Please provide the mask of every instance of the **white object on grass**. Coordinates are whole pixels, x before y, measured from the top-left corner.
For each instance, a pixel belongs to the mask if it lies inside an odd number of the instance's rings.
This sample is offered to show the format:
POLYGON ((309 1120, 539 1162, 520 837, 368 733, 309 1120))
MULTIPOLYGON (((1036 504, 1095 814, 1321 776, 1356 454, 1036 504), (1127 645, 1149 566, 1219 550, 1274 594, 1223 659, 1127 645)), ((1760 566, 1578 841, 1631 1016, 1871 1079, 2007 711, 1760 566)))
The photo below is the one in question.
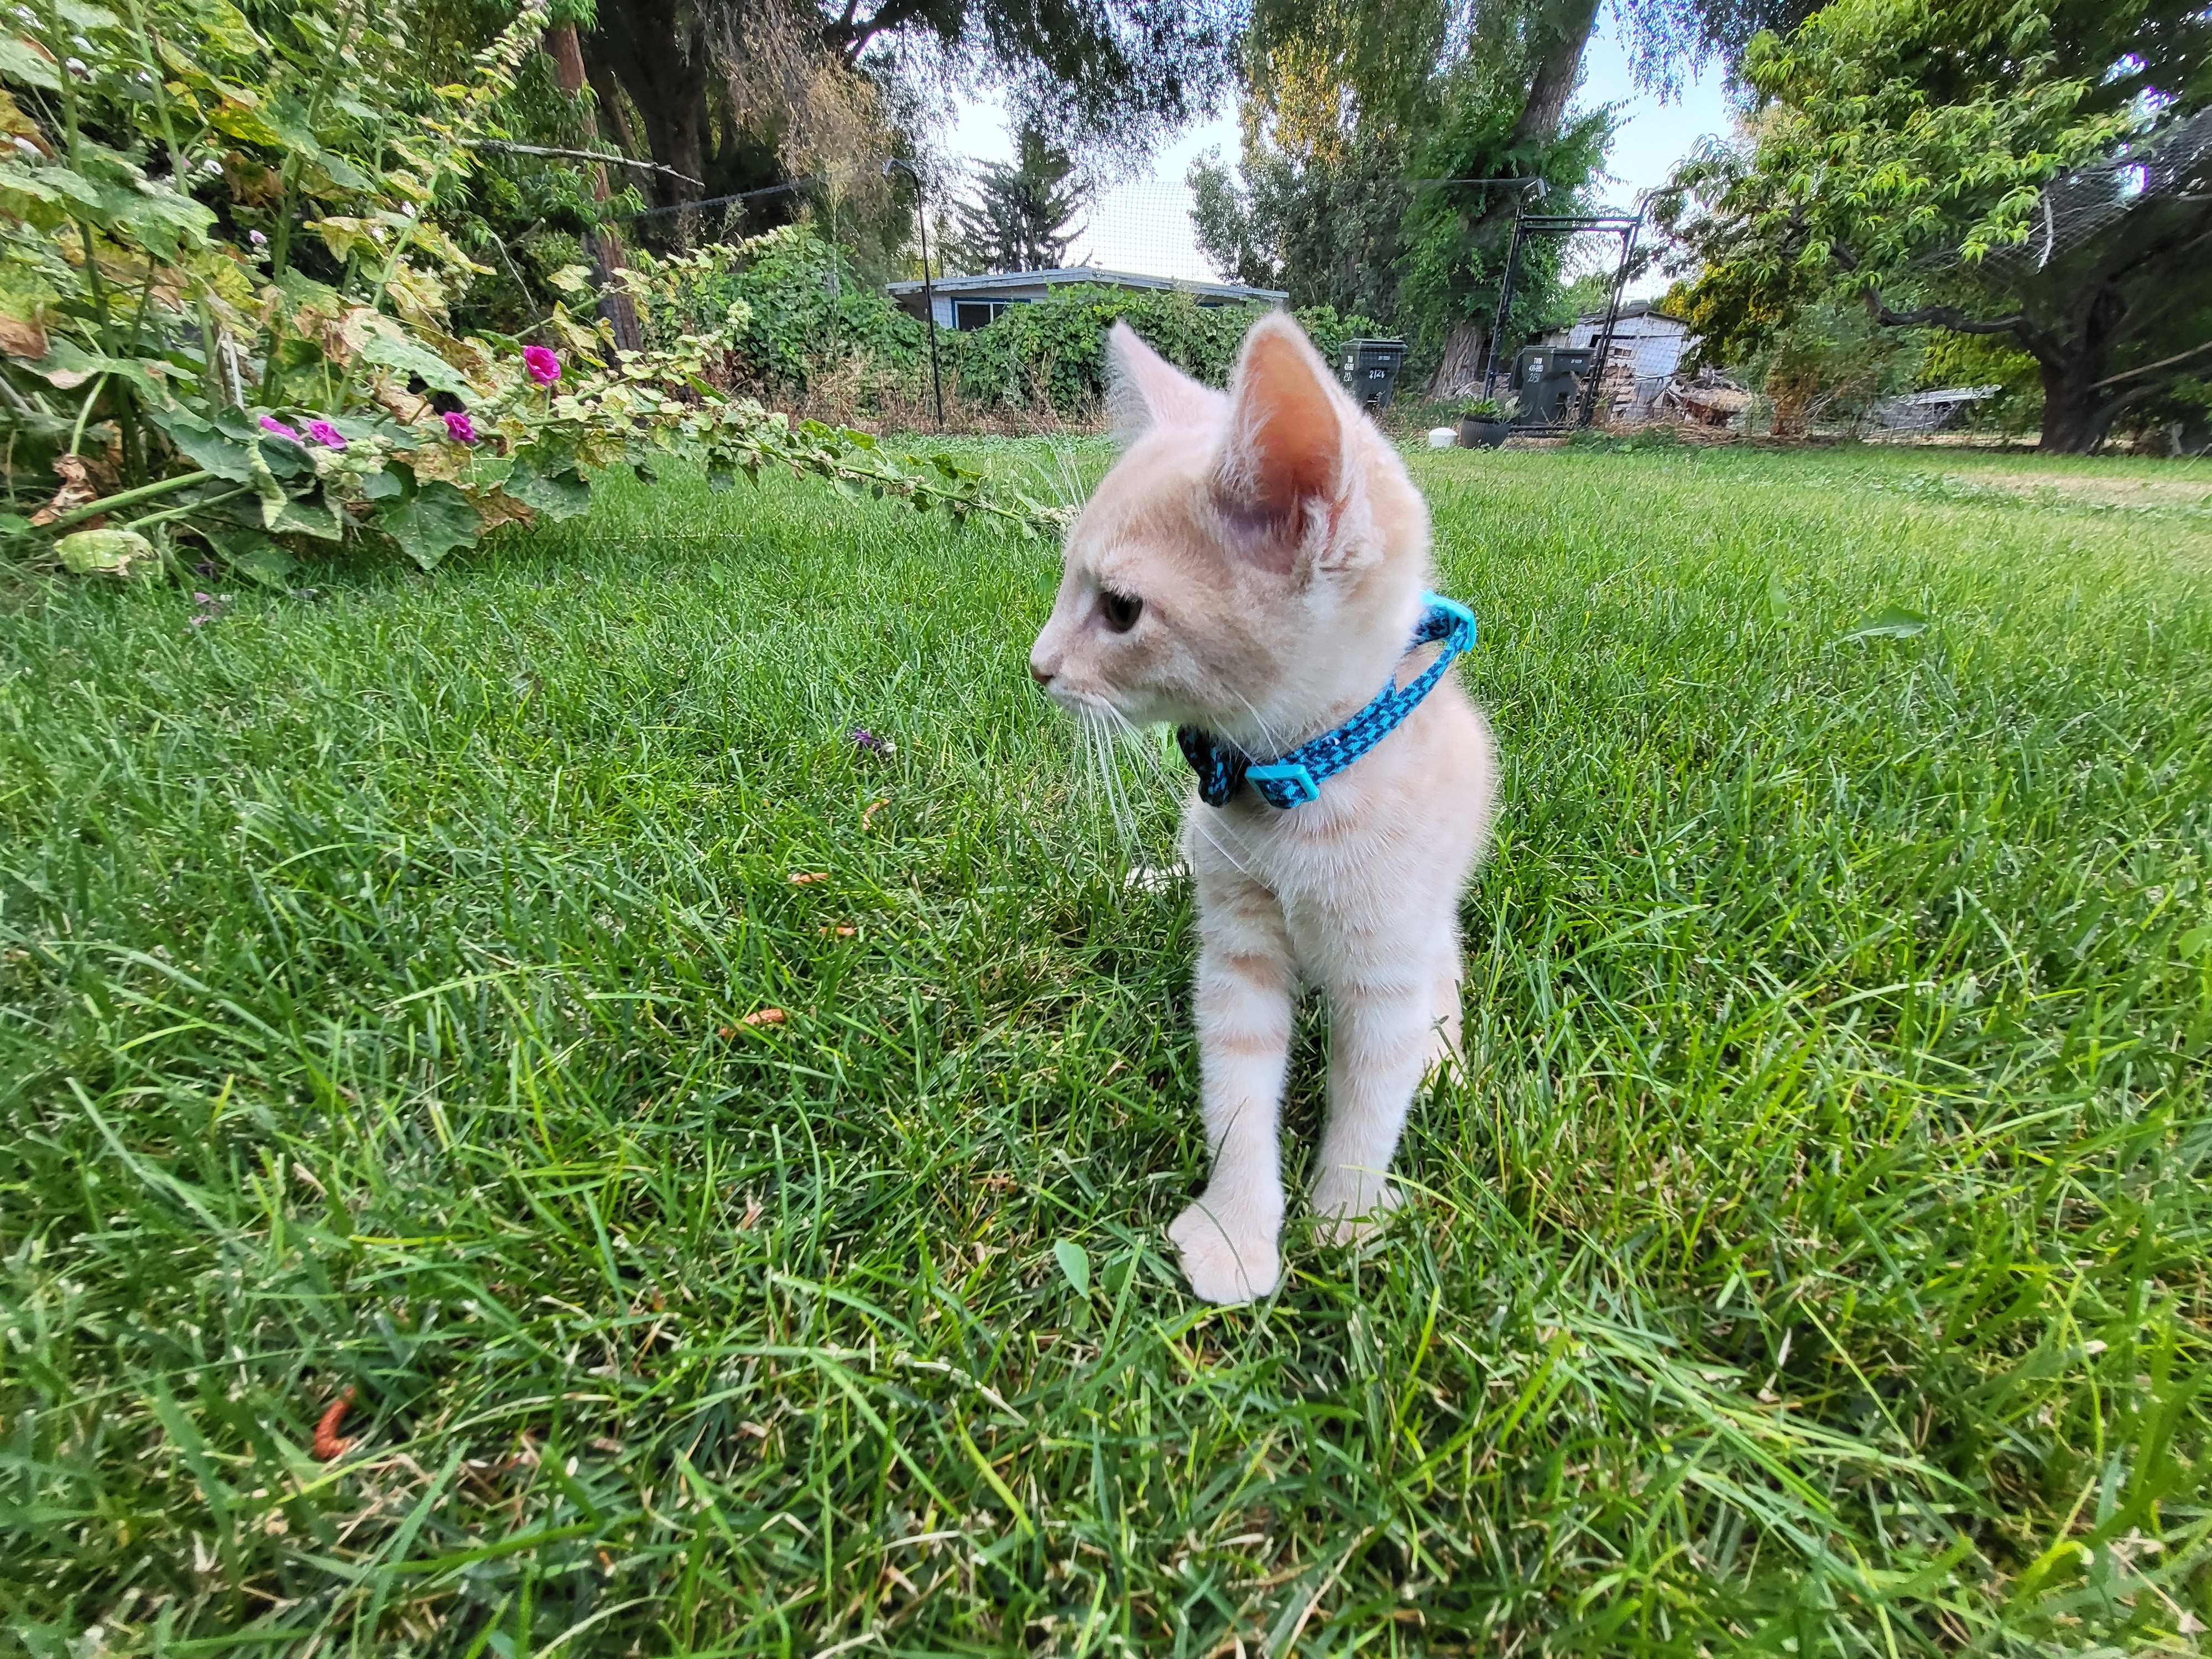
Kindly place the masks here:
POLYGON ((1429 429, 1426 435, 1428 447, 1434 450, 1440 450, 1452 447, 1456 441, 1456 430, 1449 427, 1436 427, 1429 429))

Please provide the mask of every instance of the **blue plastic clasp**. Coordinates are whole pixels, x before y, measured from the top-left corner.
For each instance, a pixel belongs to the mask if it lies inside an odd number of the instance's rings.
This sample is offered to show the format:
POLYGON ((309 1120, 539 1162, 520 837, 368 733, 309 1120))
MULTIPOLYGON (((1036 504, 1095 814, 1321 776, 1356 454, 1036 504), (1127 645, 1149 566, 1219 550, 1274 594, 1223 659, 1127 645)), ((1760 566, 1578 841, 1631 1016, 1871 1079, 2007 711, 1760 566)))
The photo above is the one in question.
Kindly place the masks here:
POLYGON ((1273 783, 1289 799, 1277 800, 1274 791, 1261 789, 1272 804, 1286 810, 1319 799, 1319 787, 1307 766, 1298 763, 1278 763, 1249 768, 1244 776, 1256 787, 1273 783))
POLYGON ((1445 611, 1466 628, 1469 645, 1474 642, 1477 631, 1477 621, 1471 609, 1462 604, 1431 592, 1425 591, 1421 596, 1425 607, 1445 611))

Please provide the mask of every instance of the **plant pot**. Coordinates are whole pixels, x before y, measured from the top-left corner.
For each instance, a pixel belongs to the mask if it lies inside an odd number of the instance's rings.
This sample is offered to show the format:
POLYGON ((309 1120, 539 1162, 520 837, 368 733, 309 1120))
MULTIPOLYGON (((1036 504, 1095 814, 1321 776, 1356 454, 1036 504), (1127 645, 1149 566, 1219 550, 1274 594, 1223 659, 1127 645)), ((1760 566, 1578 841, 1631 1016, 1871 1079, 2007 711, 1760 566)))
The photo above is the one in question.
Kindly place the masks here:
POLYGON ((1458 447, 1471 448, 1489 448, 1502 446, 1510 430, 1510 423, 1502 420, 1486 420, 1463 416, 1458 426, 1458 447))

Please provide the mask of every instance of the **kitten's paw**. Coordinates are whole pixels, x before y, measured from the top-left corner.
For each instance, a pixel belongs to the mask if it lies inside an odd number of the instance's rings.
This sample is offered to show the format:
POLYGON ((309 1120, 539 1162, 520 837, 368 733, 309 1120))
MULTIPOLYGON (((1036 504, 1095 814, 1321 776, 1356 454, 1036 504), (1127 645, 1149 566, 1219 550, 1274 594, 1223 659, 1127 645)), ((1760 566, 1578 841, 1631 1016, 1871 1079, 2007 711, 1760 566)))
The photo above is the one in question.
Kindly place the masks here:
POLYGON ((1380 1232, 1403 1200, 1395 1186, 1369 1172, 1332 1170, 1316 1184, 1311 1198, 1318 1237, 1326 1243, 1341 1246, 1355 1245, 1380 1232))
POLYGON ((1202 1200, 1192 1204, 1169 1226, 1168 1236, 1176 1248, 1182 1269, 1194 1295, 1220 1306, 1247 1303, 1273 1294, 1280 1282, 1281 1267, 1275 1229, 1241 1223, 1234 1217, 1217 1217, 1202 1200))

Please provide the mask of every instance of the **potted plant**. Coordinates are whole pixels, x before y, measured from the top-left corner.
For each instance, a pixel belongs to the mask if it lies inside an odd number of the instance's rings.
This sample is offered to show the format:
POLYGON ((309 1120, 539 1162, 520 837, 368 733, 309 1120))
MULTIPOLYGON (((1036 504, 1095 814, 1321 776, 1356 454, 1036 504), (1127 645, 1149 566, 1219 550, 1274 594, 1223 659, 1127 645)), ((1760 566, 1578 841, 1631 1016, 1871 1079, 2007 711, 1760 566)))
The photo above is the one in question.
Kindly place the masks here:
POLYGON ((1457 441, 1462 447, 1495 447, 1502 445, 1507 436, 1515 409, 1512 399, 1491 397, 1472 402, 1462 407, 1457 441))

